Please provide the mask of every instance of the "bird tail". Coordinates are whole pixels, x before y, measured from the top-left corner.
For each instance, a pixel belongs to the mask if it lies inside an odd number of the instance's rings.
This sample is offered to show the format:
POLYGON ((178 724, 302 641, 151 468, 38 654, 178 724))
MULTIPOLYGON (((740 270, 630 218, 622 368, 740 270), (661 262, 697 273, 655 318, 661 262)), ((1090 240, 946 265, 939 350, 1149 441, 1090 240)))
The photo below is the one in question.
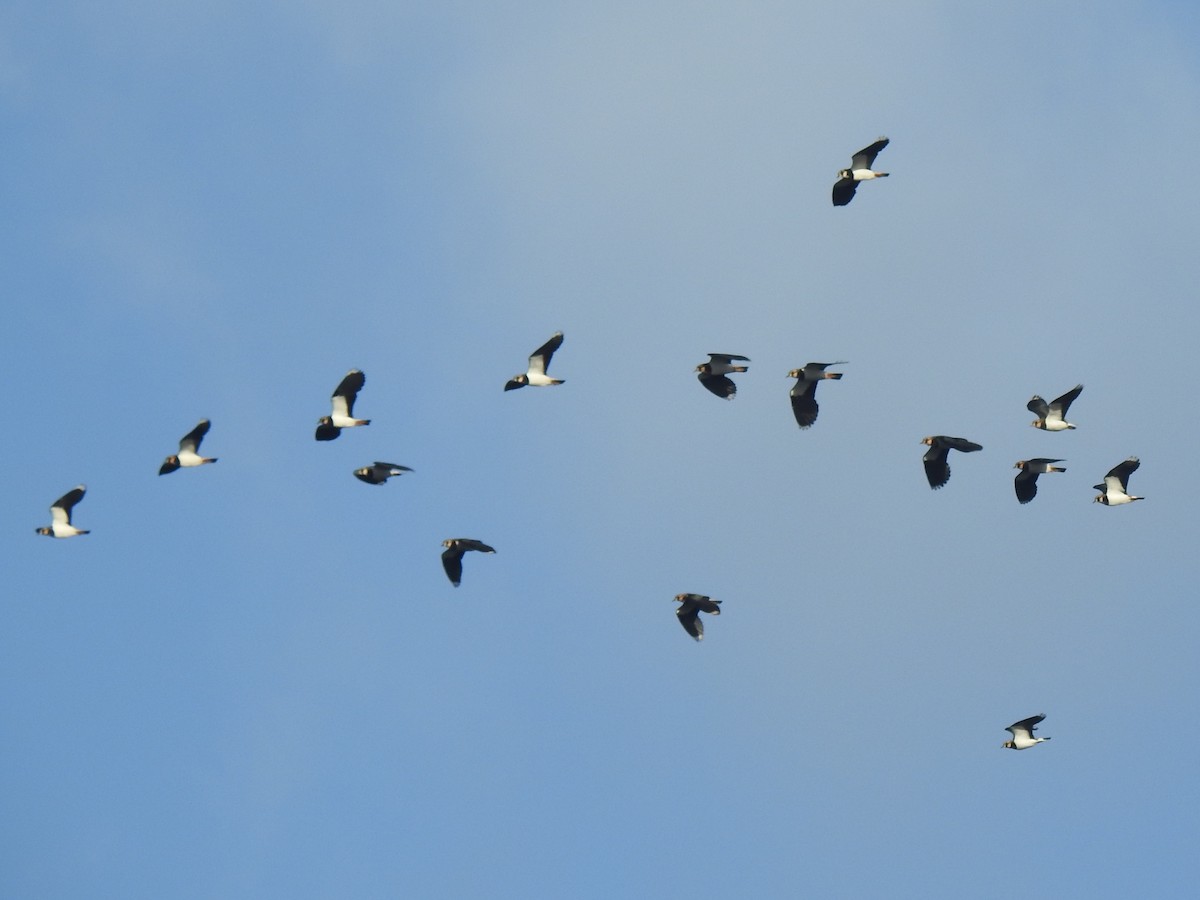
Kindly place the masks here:
POLYGON ((76 533, 79 535, 83 535, 90 534, 90 530, 78 530, 76 533))
POLYGON ((1065 472, 1067 468, 1063 467, 1053 466, 1049 466, 1047 469, 1048 472, 1065 472))
POLYGON ((748 367, 742 366, 731 367, 731 372, 739 373, 743 373, 748 372, 748 367))
POLYGON ((835 380, 839 380, 843 377, 843 373, 824 373, 823 376, 826 379, 835 380))
POLYGON ((365 426, 371 424, 371 420, 363 420, 359 419, 361 420, 356 420, 355 424, 358 426, 365 426))
POLYGON ((218 458, 205 458, 203 461, 204 464, 212 463, 216 463, 218 460, 218 458))

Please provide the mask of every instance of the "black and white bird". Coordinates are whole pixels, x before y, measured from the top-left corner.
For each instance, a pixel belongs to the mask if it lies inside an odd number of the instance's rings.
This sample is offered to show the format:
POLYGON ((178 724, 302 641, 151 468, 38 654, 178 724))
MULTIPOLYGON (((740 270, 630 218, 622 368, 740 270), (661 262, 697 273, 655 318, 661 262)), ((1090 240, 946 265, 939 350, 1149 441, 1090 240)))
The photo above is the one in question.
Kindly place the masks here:
POLYGON ((720 615, 720 600, 713 600, 707 596, 690 593, 681 593, 674 598, 675 603, 680 601, 681 605, 676 611, 677 616, 685 631, 697 641, 702 641, 704 633, 703 623, 699 618, 699 613, 703 612, 713 615, 720 615))
POLYGON ((1037 493, 1037 479, 1039 475, 1054 472, 1066 472, 1065 468, 1053 465, 1064 460, 1058 459, 1034 458, 1034 459, 1018 461, 1013 467, 1023 470, 1015 476, 1014 485, 1016 496, 1021 504, 1026 504, 1033 500, 1037 493))
POLYGON ((411 468, 391 463, 376 461, 371 465, 354 470, 353 474, 363 482, 374 485, 384 484, 390 477, 400 475, 404 472, 412 472, 411 468))
POLYGON ((353 368, 342 380, 333 393, 331 399, 332 406, 331 415, 319 419, 314 438, 319 441, 330 441, 340 437, 341 429, 369 425, 370 419, 358 419, 353 417, 353 408, 358 394, 365 384, 365 374, 361 371, 353 368))
POLYGON ((1033 427, 1053 432, 1075 429, 1075 425, 1070 423, 1065 420, 1068 408, 1079 395, 1084 387, 1080 384, 1048 403, 1040 395, 1034 395, 1027 405, 1027 409, 1035 414, 1038 418, 1031 423, 1033 427))
POLYGON ((442 546, 446 548, 442 554, 442 561, 444 569, 451 583, 456 587, 460 586, 462 574, 462 560, 465 553, 472 550, 487 553, 496 553, 495 549, 477 540, 471 539, 460 538, 456 539, 448 539, 442 542, 442 546))
POLYGON ((819 408, 815 398, 815 391, 819 382, 823 380, 838 380, 843 377, 843 373, 833 373, 824 371, 828 366, 846 364, 846 360, 829 363, 809 362, 803 368, 790 370, 787 377, 796 378, 798 382, 790 389, 791 406, 799 428, 806 429, 814 424, 818 416, 819 408))
POLYGON ((74 506, 81 501, 86 492, 86 486, 81 484, 69 491, 52 504, 50 508, 52 521, 50 526, 37 528, 35 533, 56 538, 65 538, 90 533, 89 530, 78 529, 72 525, 71 519, 74 506))
POLYGON ((1098 502, 1108 506, 1126 504, 1145 498, 1128 494, 1128 480, 1130 475, 1140 467, 1140 461, 1138 457, 1131 456, 1110 470, 1105 477, 1103 483, 1094 485, 1093 489, 1103 492, 1094 498, 1094 502, 1098 502))
POLYGON ((844 206, 850 203, 854 196, 859 182, 889 176, 887 172, 871 171, 876 157, 889 143, 889 139, 881 136, 877 141, 853 155, 851 166, 838 172, 839 180, 835 183, 832 193, 833 206, 844 206))
POLYGON ((218 462, 217 458, 204 458, 199 453, 199 448, 203 439, 208 432, 211 424, 209 420, 203 419, 187 434, 180 440, 178 453, 167 457, 160 468, 159 476, 173 472, 182 467, 196 467, 204 464, 218 462))
POLYGON ((733 361, 750 362, 748 358, 740 355, 709 353, 709 362, 698 365, 695 370, 698 378, 705 388, 715 395, 724 399, 732 400, 736 393, 736 384, 726 376, 731 373, 740 373, 748 371, 748 367, 733 365, 733 361))
POLYGON ((561 331, 556 333, 529 357, 528 368, 525 373, 516 375, 506 383, 504 390, 508 391, 528 386, 549 386, 563 384, 564 380, 552 378, 546 373, 553 355, 563 343, 564 336, 561 331))
POLYGON ((1037 725, 1046 718, 1045 714, 1039 714, 1017 722, 1004 729, 1012 734, 1012 738, 1002 744, 1003 748, 1022 750, 1032 747, 1040 743, 1051 739, 1047 737, 1035 737, 1033 733, 1037 725))
POLYGON ((947 483, 951 474, 948 462, 948 454, 951 449, 963 452, 973 452, 981 450, 982 446, 963 438, 940 435, 926 436, 920 443, 930 448, 923 456, 924 467, 930 487, 936 491, 947 483))

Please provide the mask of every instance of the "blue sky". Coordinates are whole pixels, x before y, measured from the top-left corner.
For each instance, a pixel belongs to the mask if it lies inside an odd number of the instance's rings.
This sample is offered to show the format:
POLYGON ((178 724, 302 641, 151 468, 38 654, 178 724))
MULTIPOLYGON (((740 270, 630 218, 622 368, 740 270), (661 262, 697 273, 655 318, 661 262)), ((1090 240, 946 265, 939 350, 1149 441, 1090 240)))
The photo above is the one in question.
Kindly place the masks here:
POLYGON ((391 4, 10 4, 0 15, 6 323, 0 372, 10 391, 0 543, 7 585, 0 607, 1 895, 15 897, 999 897, 1016 881, 1029 897, 1189 896, 1195 883, 1196 579, 1191 378, 1200 91, 1196 13, 1168 3, 973 9, 942 3, 391 4), (368 375, 357 410, 373 424, 321 445, 311 435, 340 377, 356 366, 368 375), (821 386, 818 424, 799 432, 788 408, 789 368, 843 358, 845 378, 821 386), (893 174, 838 210, 828 200, 837 170, 881 133, 893 139, 877 164, 893 174), (979 441, 984 452, 953 457, 949 486, 928 490, 919 439, 939 432, 979 441), (711 397, 692 374, 710 350, 751 357, 734 403, 711 397), (551 368, 564 387, 502 393, 529 353, 558 329, 567 337, 551 368), (93 534, 65 542, 35 537, 50 502, 81 481, 90 487, 75 520, 93 534), (1111 510, 1091 503, 1091 485, 1129 454, 1143 461, 1130 486, 1147 501, 1111 510), (217 465, 158 478, 157 466, 202 416, 217 465), (1027 398, 1058 395, 1080 381, 1073 433, 1030 429, 1027 398), (1012 497, 1013 461, 1038 455, 1068 460, 1027 508, 1012 497), (671 597, 689 590, 724 601, 698 646, 676 624, 671 597), (469 555, 457 591, 440 570, 440 541, 461 535, 492 543, 496 556, 469 555), (1041 711, 1049 745, 1003 753, 1005 725, 1041 711), (377 458, 416 470, 375 489, 350 474, 377 458))

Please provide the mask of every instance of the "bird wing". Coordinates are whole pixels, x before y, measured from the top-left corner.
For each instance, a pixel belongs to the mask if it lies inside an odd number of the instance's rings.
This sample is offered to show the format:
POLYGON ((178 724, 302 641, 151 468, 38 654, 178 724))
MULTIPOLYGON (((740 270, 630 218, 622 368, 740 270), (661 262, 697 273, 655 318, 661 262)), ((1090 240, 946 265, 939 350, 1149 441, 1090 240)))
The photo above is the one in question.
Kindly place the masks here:
POLYGON ((191 452, 192 453, 198 453, 198 449, 204 437, 211 427, 209 420, 203 419, 187 434, 183 437, 179 443, 179 449, 181 453, 191 452))
POLYGON ((340 435, 341 429, 331 424, 322 423, 317 426, 314 437, 318 441, 329 441, 337 439, 340 435))
POLYGON ((1032 412, 1040 418, 1045 419, 1049 412, 1049 407, 1045 400, 1040 395, 1034 395, 1027 404, 1027 409, 1032 412))
POLYGON ((1017 498, 1021 504, 1026 504, 1033 500, 1038 492, 1036 484, 1038 473, 1026 467, 1018 473, 1014 480, 1014 487, 1017 498))
POLYGON ((730 379, 723 375, 709 375, 701 374, 697 376, 704 387, 714 394, 724 399, 732 399, 736 393, 736 384, 730 379))
POLYGON ((1079 384, 1071 390, 1056 398, 1049 405, 1051 414, 1057 414, 1060 418, 1065 416, 1071 404, 1079 395, 1083 389, 1083 385, 1079 384))
POLYGON ((703 640, 703 624, 699 619, 699 610, 694 601, 686 600, 676 611, 677 616, 685 631, 697 641, 703 640))
POLYGON ((983 450, 982 446, 978 444, 959 437, 940 436, 939 439, 943 446, 962 452, 973 452, 983 450))
POLYGON ((390 470, 413 471, 411 468, 396 464, 380 461, 375 461, 372 466, 390 470))
POLYGON ((331 397, 333 416, 339 416, 352 417, 354 404, 358 393, 365 384, 365 374, 358 370, 351 370, 341 381, 331 397))
POLYGON ((939 443, 935 438, 935 443, 931 445, 929 450, 924 454, 923 461, 925 470, 930 487, 935 490, 940 488, 946 484, 950 477, 950 468, 948 464, 948 458, 949 448, 939 443))
POLYGON ((1033 467, 1035 474, 1044 474, 1050 466, 1056 463, 1065 461, 1061 459, 1035 458, 1027 461, 1027 469, 1033 467))
POLYGON ((550 339, 535 351, 529 358, 529 373, 545 374, 554 353, 563 343, 564 337, 563 332, 557 332, 550 339))
POLYGON ((857 183, 853 178, 840 178, 833 187, 832 192, 832 202, 834 206, 844 206, 848 205, 855 195, 857 183))
POLYGON ((472 550, 487 553, 495 553, 494 548, 480 541, 472 539, 459 539, 458 544, 465 550, 472 550))
POLYGON ((461 582, 462 572, 462 562, 463 550, 453 545, 443 552, 441 556, 444 570, 449 579, 454 586, 459 586, 461 582))
POLYGON ((59 498, 50 508, 52 522, 63 524, 70 524, 72 509, 83 497, 86 492, 86 486, 79 485, 59 498))
POLYGON ((1013 734, 1015 738, 1022 734, 1027 738, 1032 738, 1033 733, 1036 729, 1037 724, 1044 720, 1046 714, 1039 714, 1017 722, 1005 729, 1013 734))
POLYGON ((739 355, 715 353, 709 353, 710 363, 715 363, 727 365, 734 361, 741 361, 750 362, 749 358, 744 356, 739 355))
POLYGON ((1136 457, 1130 457, 1109 471, 1105 477, 1105 484, 1114 487, 1119 484, 1121 493, 1128 493, 1127 485, 1129 476, 1140 467, 1140 460, 1136 457))
POLYGON ((819 407, 815 400, 815 392, 817 385, 817 380, 809 381, 801 379, 797 382, 790 391, 791 403, 794 415, 798 425, 802 428, 808 428, 814 424, 819 414, 819 407))
POLYGON ((870 169, 873 165, 876 157, 889 143, 889 139, 885 137, 881 137, 874 143, 854 154, 851 166, 851 170, 870 169))
POLYGON ((721 601, 712 599, 706 596, 697 596, 694 601, 698 609, 703 612, 714 615, 719 615, 721 611, 719 605, 721 601))

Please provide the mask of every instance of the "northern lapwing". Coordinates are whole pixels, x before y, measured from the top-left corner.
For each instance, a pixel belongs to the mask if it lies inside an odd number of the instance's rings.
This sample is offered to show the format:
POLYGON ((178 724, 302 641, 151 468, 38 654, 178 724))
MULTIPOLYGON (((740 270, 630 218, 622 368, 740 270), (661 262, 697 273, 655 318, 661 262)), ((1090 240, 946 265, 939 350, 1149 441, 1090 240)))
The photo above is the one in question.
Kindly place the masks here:
POLYGON ((1130 475, 1140 467, 1140 458, 1131 456, 1110 470, 1105 477, 1103 483, 1094 485, 1093 489, 1103 492, 1094 498, 1094 502, 1098 502, 1107 506, 1127 504, 1145 498, 1128 494, 1128 480, 1130 475))
POLYGON ((182 467, 196 467, 205 464, 218 462, 217 458, 204 458, 199 453, 199 446, 212 425, 208 419, 202 419, 193 429, 180 440, 178 453, 167 457, 160 468, 159 476, 173 472, 182 467))
POLYGON ((391 463, 375 461, 372 465, 354 470, 353 474, 363 482, 374 485, 380 485, 385 483, 389 477, 400 475, 404 472, 412 472, 411 468, 391 463))
POLYGON ((947 483, 951 475, 948 461, 948 454, 951 449, 963 452, 973 452, 981 450, 983 446, 962 438, 939 435, 925 437, 920 443, 930 448, 923 456, 924 467, 930 487, 936 491, 947 483))
POLYGON ((362 371, 355 369, 347 373, 333 393, 331 399, 332 408, 331 415, 319 419, 314 438, 319 441, 330 441, 340 437, 341 429, 369 425, 370 419, 358 419, 353 417, 353 408, 358 394, 365 384, 365 376, 362 371))
POLYGON ((1026 504, 1033 500, 1037 493, 1037 479, 1039 475, 1055 472, 1066 472, 1065 468, 1053 465, 1064 460, 1058 459, 1034 458, 1034 459, 1018 461, 1013 467, 1023 470, 1016 475, 1014 482, 1014 487, 1017 498, 1021 504, 1026 504))
POLYGON ((733 361, 750 362, 748 358, 740 355, 709 353, 709 362, 698 365, 695 370, 699 380, 704 387, 715 395, 724 399, 733 400, 737 389, 735 383, 726 376, 731 373, 742 373, 748 371, 748 367, 733 365, 733 361))
POLYGON ((791 405, 796 421, 800 428, 807 429, 814 424, 818 416, 819 408, 815 398, 815 391, 819 382, 823 380, 838 380, 844 377, 842 373, 825 372, 826 368, 833 365, 847 364, 844 360, 830 363, 809 362, 802 368, 790 370, 787 377, 796 378, 797 382, 790 390, 791 405))
POLYGON ((832 189, 832 201, 834 206, 846 206, 853 199, 859 182, 889 176, 887 172, 871 171, 876 157, 889 143, 889 138, 881 137, 874 143, 854 154, 850 168, 840 170, 837 181, 832 189))
POLYGON ((546 373, 553 355, 562 345, 565 336, 561 331, 556 333, 530 356, 528 362, 528 368, 525 373, 516 375, 505 384, 504 390, 508 391, 517 389, 527 386, 550 386, 563 384, 564 380, 552 378, 546 373))
POLYGON ((1025 750, 1040 743, 1051 739, 1047 737, 1035 737, 1033 733, 1037 725, 1046 718, 1045 714, 1039 714, 1017 722, 1004 729, 1012 734, 1012 738, 1002 744, 1003 748, 1018 750, 1025 750))
POLYGON ((464 554, 468 551, 477 551, 485 553, 496 553, 495 549, 477 540, 461 538, 457 539, 448 539, 442 542, 442 546, 446 548, 442 554, 442 561, 445 572, 452 584, 456 587, 460 586, 462 574, 462 561, 464 554))
POLYGON ((73 507, 81 501, 87 491, 86 486, 81 484, 69 491, 52 504, 50 508, 52 521, 50 526, 42 527, 35 529, 37 534, 59 538, 65 538, 90 533, 90 531, 76 528, 72 524, 71 520, 73 507))
POLYGON ((1080 384, 1048 403, 1040 396, 1034 395, 1027 405, 1027 409, 1035 414, 1038 418, 1031 423, 1033 427, 1052 432, 1076 429, 1075 425, 1066 421, 1065 417, 1069 407, 1082 391, 1084 385, 1080 384))
POLYGON ((699 619, 699 613, 703 612, 713 615, 720 615, 720 601, 711 599, 707 596, 690 593, 682 593, 675 596, 674 601, 682 604, 676 611, 677 616, 685 631, 697 641, 702 641, 704 634, 703 622, 699 619))

